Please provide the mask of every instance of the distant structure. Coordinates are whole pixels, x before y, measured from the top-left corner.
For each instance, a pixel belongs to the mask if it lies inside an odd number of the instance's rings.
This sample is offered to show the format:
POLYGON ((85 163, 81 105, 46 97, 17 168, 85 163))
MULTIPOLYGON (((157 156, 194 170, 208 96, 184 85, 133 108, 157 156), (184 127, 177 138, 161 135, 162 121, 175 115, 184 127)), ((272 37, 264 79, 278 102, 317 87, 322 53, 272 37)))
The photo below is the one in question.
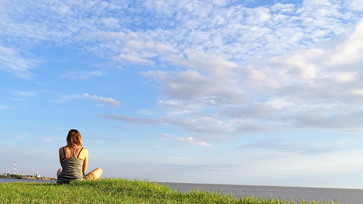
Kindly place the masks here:
POLYGON ((14 176, 16 173, 16 161, 14 161, 14 176))
POLYGON ((22 170, 22 176, 24 176, 24 170, 22 170))
POLYGON ((38 179, 38 175, 39 177, 38 171, 36 171, 36 176, 38 179))

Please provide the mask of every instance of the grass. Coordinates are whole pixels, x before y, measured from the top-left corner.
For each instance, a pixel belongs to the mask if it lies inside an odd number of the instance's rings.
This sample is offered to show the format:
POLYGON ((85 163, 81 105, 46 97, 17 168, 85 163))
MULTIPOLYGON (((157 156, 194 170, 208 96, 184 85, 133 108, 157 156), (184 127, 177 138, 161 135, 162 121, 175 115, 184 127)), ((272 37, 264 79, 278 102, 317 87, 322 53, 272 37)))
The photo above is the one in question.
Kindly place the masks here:
MULTIPOLYGON (((211 193, 198 190, 191 191, 184 193, 180 191, 178 192, 174 191, 167 186, 160 185, 154 182, 142 181, 135 180, 133 181, 122 179, 113 179, 109 178, 96 181, 79 181, 64 185, 60 185, 47 183, 26 183, 20 182, 0 183, 0 199, 1 203, 139 203, 207 203, 250 204, 290 204, 294 203, 303 204, 317 204, 323 202, 311 202, 301 201, 297 202, 289 201, 284 201, 277 199, 264 200, 261 198, 250 197, 236 198, 231 195, 222 194, 218 192, 211 193)), ((332 204, 336 204, 336 202, 326 202, 332 204)))

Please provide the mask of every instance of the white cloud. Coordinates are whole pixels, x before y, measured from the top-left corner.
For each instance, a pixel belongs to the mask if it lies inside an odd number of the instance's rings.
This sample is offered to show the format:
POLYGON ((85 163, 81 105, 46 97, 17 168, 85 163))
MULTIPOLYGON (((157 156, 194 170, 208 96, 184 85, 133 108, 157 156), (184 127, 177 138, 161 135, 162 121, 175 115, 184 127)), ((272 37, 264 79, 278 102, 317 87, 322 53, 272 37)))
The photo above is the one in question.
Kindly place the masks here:
POLYGON ((203 141, 200 141, 196 140, 192 137, 187 137, 189 138, 176 138, 176 140, 183 142, 187 142, 187 143, 196 145, 205 146, 212 146, 212 145, 207 143, 203 141))
POLYGON ((345 83, 350 82, 357 79, 356 76, 357 78, 356 74, 352 73, 340 73, 339 75, 335 76, 336 81, 339 83, 345 83))
POLYGON ((192 103, 186 103, 186 101, 176 100, 169 100, 165 101, 163 100, 159 100, 157 104, 160 107, 168 109, 170 114, 173 115, 177 115, 191 113, 195 111, 197 111, 198 107, 200 107, 200 105, 192 103))
POLYGON ((86 93, 82 94, 82 96, 88 99, 89 99, 93 100, 102 104, 104 104, 116 107, 121 105, 120 104, 120 103, 112 98, 109 98, 99 97, 95 95, 90 95, 86 93))
POLYGON ((315 60, 321 58, 324 53, 324 51, 319 49, 310 49, 312 50, 307 50, 300 53, 297 53, 289 57, 282 60, 278 58, 273 58, 270 60, 275 66, 279 67, 279 72, 280 70, 282 76, 287 75, 289 75, 285 78, 290 78, 295 76, 307 79, 315 78, 317 73, 316 72, 318 71, 316 66, 314 63, 315 60))
POLYGON ((362 61, 361 55, 362 57, 363 53, 363 20, 361 20, 356 26, 355 31, 352 33, 347 41, 337 47, 335 52, 330 58, 327 63, 331 66, 334 66, 343 64, 348 64, 357 60, 362 61))
POLYGON ((267 120, 276 119, 276 117, 279 113, 278 109, 276 107, 266 103, 265 104, 257 102, 254 102, 248 105, 244 105, 230 106, 223 109, 218 112, 221 116, 227 116, 233 118, 250 119, 254 119, 267 120))
POLYGON ((353 10, 362 11, 363 9, 363 5, 361 1, 362 0, 346 0, 345 3, 349 5, 347 6, 351 7, 349 8, 353 10))
POLYGON ((143 115, 151 115, 155 113, 151 110, 138 110, 137 113, 143 115))
POLYGON ((159 135, 164 139, 172 139, 173 138, 170 134, 162 133, 159 135))
POLYGON ((119 27, 119 20, 116 19, 112 17, 105 17, 100 20, 104 23, 104 25, 108 27, 113 28, 119 27))
POLYGON ((127 41, 140 39, 140 37, 135 33, 130 31, 127 33, 121 32, 103 31, 99 31, 95 33, 94 32, 93 36, 98 39, 111 40, 122 40, 127 41))
POLYGON ((294 103, 293 102, 289 102, 289 101, 283 98, 275 98, 271 99, 265 102, 266 105, 279 109, 283 108, 284 107, 289 107, 294 105, 294 103))
POLYGON ((35 141, 40 142, 52 143, 52 142, 56 141, 56 139, 47 137, 42 137, 34 139, 35 141))
MULTIPOLYGON (((79 47, 87 47, 86 52, 92 52, 103 58, 121 61, 123 65, 134 64, 153 65, 153 69, 142 72, 143 76, 150 77, 158 82, 159 99, 157 105, 166 111, 166 116, 159 118, 137 118, 120 115, 103 115, 107 118, 143 124, 170 124, 177 125, 195 133, 233 134, 254 131, 264 131, 276 123, 288 126, 311 127, 312 113, 322 113, 319 120, 336 121, 335 117, 342 113, 347 119, 356 117, 352 113, 359 110, 363 102, 361 96, 361 74, 362 37, 362 22, 357 23, 361 15, 355 12, 360 9, 359 1, 353 0, 346 1, 310 0, 303 1, 302 5, 280 4, 250 8, 245 7, 241 4, 224 1, 191 1, 187 0, 175 1, 158 0, 145 2, 136 5, 129 2, 76 2, 71 1, 57 2, 48 1, 26 2, 9 1, 3 2, 9 9, 3 9, 0 34, 2 39, 14 42, 14 47, 18 46, 26 49, 39 43, 54 43, 58 45, 79 43, 79 47), (330 41, 340 35, 347 35, 356 23, 355 31, 342 43, 338 46, 330 41)), ((0 61, 2 69, 22 77, 31 77, 30 70, 35 67, 36 62, 26 58, 18 49, 0 47, 0 61)), ((106 105, 119 106, 119 102, 111 98, 81 94, 61 96, 57 102, 62 103, 75 99, 86 98, 106 105)), ((103 75, 101 71, 83 71, 74 70, 66 72, 65 76, 75 80, 103 75)), ((328 127, 323 121, 314 128, 328 127)))
POLYGON ((17 77, 29 79, 34 75, 29 71, 36 66, 37 62, 37 60, 32 59, 28 59, 21 56, 17 51, 13 49, 0 46, 0 70, 10 72, 17 76, 17 77))
POLYGON ((258 25, 264 23, 272 18, 271 17, 270 10, 267 8, 261 7, 259 8, 253 9, 249 9, 248 8, 247 13, 249 16, 247 19, 247 23, 253 25, 258 25))
POLYGON ((329 111, 322 109, 315 109, 302 112, 297 115, 293 116, 292 121, 297 127, 306 128, 329 129, 333 130, 354 131, 358 131, 362 133, 363 129, 361 126, 362 120, 359 116, 363 112, 360 110, 355 110, 352 112, 349 111, 333 113, 329 113, 329 111))
POLYGON ((149 71, 144 75, 148 76, 152 76, 160 80, 162 84, 161 84, 160 88, 162 93, 167 96, 173 98, 177 99, 192 100, 199 100, 205 96, 209 95, 208 92, 215 92, 214 81, 206 76, 203 75, 196 71, 189 71, 174 73, 176 75, 172 75, 173 73, 164 72, 158 71, 149 71))
POLYGON ((290 4, 284 4, 276 3, 278 4, 274 4, 271 8, 272 11, 288 12, 292 12, 294 10, 295 6, 296 5, 290 4))
MULTIPOLYGON (((167 111, 166 116, 158 119, 133 119, 122 117, 122 121, 148 123, 167 124, 180 126, 188 131, 201 134, 207 134, 211 137, 222 137, 227 134, 240 134, 254 132, 269 131, 287 128, 306 128, 329 129, 336 129, 346 131, 361 131, 359 125, 360 121, 354 112, 359 112, 363 103, 361 96, 362 91, 358 88, 363 85, 360 79, 363 77, 358 68, 362 66, 357 62, 351 67, 342 67, 338 64, 328 65, 326 60, 335 54, 334 50, 341 45, 353 45, 344 40, 341 44, 320 48, 302 50, 283 57, 276 57, 248 66, 237 66, 234 62, 205 52, 192 50, 185 51, 182 56, 169 61, 182 66, 186 70, 170 71, 150 71, 142 72, 142 75, 153 78, 159 82, 159 90, 163 99, 158 101, 158 105, 167 111)), ((355 36, 361 27, 357 27, 351 36, 355 36)), ((353 38, 349 36, 348 41, 353 38)))
POLYGON ((173 2, 161 0, 163 1, 144 1, 140 9, 133 8, 136 4, 124 2, 81 2, 75 3, 70 1, 60 2, 48 2, 44 1, 19 4, 13 1, 6 2, 7 7, 12 9, 3 10, 9 15, 4 15, 3 32, 7 37, 11 36, 23 41, 29 38, 37 38, 41 40, 50 40, 62 43, 66 41, 89 41, 96 44, 91 50, 104 57, 118 57, 131 63, 153 64, 155 56, 161 59, 170 59, 189 49, 196 50, 204 50, 219 56, 223 55, 238 61, 274 56, 305 48, 312 44, 304 43, 312 40, 318 42, 332 36, 332 33, 339 34, 346 32, 341 18, 352 20, 349 16, 353 16, 350 5, 355 4, 353 0, 348 4, 333 4, 328 1, 305 1, 298 14, 293 17, 279 14, 271 14, 269 10, 285 12, 289 12, 296 7, 291 4, 276 4, 270 7, 245 8, 242 4, 230 4, 226 2, 194 1, 183 1, 173 2), (108 16, 109 10, 118 11, 119 15, 108 16), (15 10, 20 19, 9 17, 15 10), (40 13, 30 12, 28 8, 40 9, 40 13), (137 15, 142 12, 153 13, 153 16, 137 15), (150 26, 150 29, 134 30, 139 26, 146 27, 150 26), (41 19, 48 23, 40 24, 36 19, 41 19), (134 15, 128 15, 129 9, 133 9, 134 15), (55 8, 58 13, 46 8, 55 8), (311 21, 304 23, 306 19, 311 19, 311 21), (300 26, 303 20, 304 26, 300 26))
POLYGON ((29 97, 37 95, 32 91, 28 92, 24 91, 18 91, 14 94, 24 97, 29 97))
POLYGON ((0 105, 0 110, 12 109, 8 106, 6 106, 0 105))
POLYGON ((70 7, 66 5, 62 2, 56 2, 56 5, 53 5, 52 8, 53 11, 58 13, 61 16, 70 15, 74 14, 73 13, 70 8, 70 7))
POLYGON ((79 99, 82 98, 82 95, 76 94, 66 94, 68 95, 64 95, 60 96, 60 98, 52 101, 55 103, 60 103, 58 104, 66 103, 75 99, 79 99))
POLYGON ((120 58, 128 61, 132 63, 141 64, 146 64, 151 65, 155 63, 153 61, 144 59, 137 56, 133 55, 120 54, 119 57, 120 58))
POLYGON ((169 158, 171 159, 173 163, 180 163, 178 164, 183 163, 190 160, 190 159, 186 157, 174 156, 170 156, 169 158))
POLYGON ((53 100, 53 102, 58 103, 66 103, 72 100, 78 99, 85 98, 96 101, 97 102, 101 104, 104 104, 116 107, 121 105, 120 104, 118 101, 117 101, 111 98, 97 97, 99 96, 94 95, 90 95, 86 93, 82 94, 74 94, 62 95, 59 99, 55 100, 53 100))
POLYGON ((139 124, 150 125, 162 125, 163 123, 163 119, 155 118, 139 118, 133 117, 117 114, 99 114, 99 116, 104 118, 112 120, 116 120, 126 122, 139 124))
POLYGON ((146 125, 174 125, 179 126, 183 128, 188 131, 194 132, 200 134, 207 135, 210 137, 217 137, 230 134, 244 134, 254 132, 258 132, 270 130, 273 128, 266 127, 255 122, 250 120, 247 120, 242 117, 237 117, 234 115, 229 115, 222 112, 221 113, 232 117, 232 119, 227 120, 221 119, 215 114, 204 115, 197 112, 198 113, 194 113, 180 116, 179 115, 169 114, 168 116, 160 118, 140 118, 128 116, 117 114, 99 114, 98 116, 108 119, 131 123, 146 125))
POLYGON ((182 142, 195 145, 206 146, 212 146, 212 145, 207 143, 203 141, 198 140, 194 140, 196 139, 192 137, 184 138, 183 137, 175 138, 174 140, 173 136, 172 136, 168 134, 162 133, 160 134, 161 138, 161 139, 166 140, 171 140, 175 141, 182 142))
POLYGON ((175 139, 174 140, 174 141, 183 142, 190 144, 204 146, 212 146, 212 145, 207 143, 203 141, 197 140, 192 137, 184 138, 185 137, 172 138, 174 137, 168 134, 162 133, 160 134, 161 138, 161 139, 166 140, 170 140, 175 139))
POLYGON ((338 149, 330 147, 313 146, 315 145, 313 144, 295 144, 287 141, 283 139, 265 139, 249 144, 243 145, 239 148, 241 149, 254 148, 264 150, 268 150, 280 152, 296 152, 300 154, 310 155, 314 155, 327 153, 337 151, 338 149))
POLYGON ((92 71, 83 71, 75 69, 75 70, 68 71, 63 75, 61 76, 66 77, 68 77, 74 80, 78 80, 85 79, 95 76, 100 76, 104 75, 104 72, 98 70, 92 71))
POLYGON ((192 101, 196 102, 198 101, 211 106, 218 106, 230 103, 238 103, 244 101, 245 97, 242 90, 240 90, 232 78, 233 76, 233 72, 237 67, 237 65, 222 58, 212 55, 208 55, 206 52, 191 50, 184 51, 188 59, 183 58, 173 62, 173 63, 182 65, 191 68, 185 71, 176 72, 164 71, 153 71, 141 72, 145 76, 152 77, 160 83, 159 88, 160 92, 166 97, 178 100, 192 101))
POLYGON ((203 51, 194 50, 190 49, 188 49, 183 52, 183 54, 185 54, 187 59, 180 62, 176 61, 177 62, 173 62, 177 64, 179 63, 187 67, 190 67, 200 71, 217 75, 228 75, 232 69, 237 68, 236 64, 213 54, 208 54, 203 51))

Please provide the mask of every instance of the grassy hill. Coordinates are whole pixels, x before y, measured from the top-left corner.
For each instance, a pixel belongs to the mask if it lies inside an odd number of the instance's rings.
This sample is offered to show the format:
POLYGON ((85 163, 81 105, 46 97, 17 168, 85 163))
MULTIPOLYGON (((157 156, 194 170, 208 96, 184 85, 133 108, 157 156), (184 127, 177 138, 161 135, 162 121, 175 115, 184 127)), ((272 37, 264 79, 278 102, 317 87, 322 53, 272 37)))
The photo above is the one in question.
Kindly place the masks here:
MULTIPOLYGON (((231 195, 222 194, 218 192, 209 193, 204 191, 196 190, 183 193, 174 191, 168 187, 153 182, 136 180, 132 181, 123 179, 113 179, 109 178, 96 181, 79 181, 64 185, 45 183, 26 183, 20 182, 0 183, 0 199, 1 203, 136 203, 204 203, 224 203, 255 204, 289 204, 293 203, 306 204, 321 203, 319 202, 308 202, 302 201, 298 202, 288 201, 282 201, 278 199, 264 200, 252 197, 236 198, 231 195)), ((336 204, 336 202, 327 202, 330 204, 336 204)))

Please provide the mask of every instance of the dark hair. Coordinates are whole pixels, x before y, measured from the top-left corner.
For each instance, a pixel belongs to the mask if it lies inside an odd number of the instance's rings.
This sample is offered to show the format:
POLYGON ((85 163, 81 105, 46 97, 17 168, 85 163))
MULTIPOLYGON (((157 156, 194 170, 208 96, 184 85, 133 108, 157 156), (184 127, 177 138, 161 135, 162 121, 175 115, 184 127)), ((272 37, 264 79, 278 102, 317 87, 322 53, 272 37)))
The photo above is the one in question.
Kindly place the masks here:
POLYGON ((72 147, 78 145, 78 146, 82 146, 82 140, 81 135, 78 130, 74 129, 71 129, 68 134, 66 139, 67 141, 67 147, 71 148, 72 147))

